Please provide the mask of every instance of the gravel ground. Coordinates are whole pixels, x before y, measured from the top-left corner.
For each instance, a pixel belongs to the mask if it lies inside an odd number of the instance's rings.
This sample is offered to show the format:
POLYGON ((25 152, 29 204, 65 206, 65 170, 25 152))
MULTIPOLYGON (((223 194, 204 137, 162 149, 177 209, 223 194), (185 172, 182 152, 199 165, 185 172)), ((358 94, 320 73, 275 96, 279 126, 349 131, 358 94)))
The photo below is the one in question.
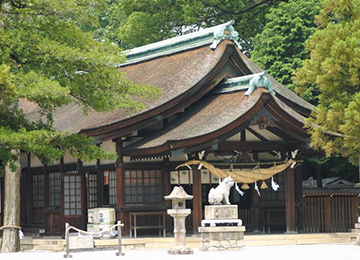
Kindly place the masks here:
MULTIPOLYGON (((352 243, 347 244, 332 244, 310 245, 275 246, 246 246, 240 251, 207 252, 203 252, 195 249, 192 255, 169 255, 166 250, 162 249, 156 250, 136 250, 124 251, 125 256, 116 256, 116 251, 112 250, 107 250, 87 252, 71 252, 72 259, 77 260, 92 260, 90 259, 103 260, 121 259, 128 260, 148 260, 173 260, 180 259, 189 260, 193 259, 210 260, 228 260, 233 259, 270 260, 274 259, 307 260, 345 260, 360 259, 360 247, 352 243)), ((24 252, 5 254, 0 254, 0 260, 7 260, 20 259, 29 260, 59 260, 64 259, 64 253, 59 253, 39 251, 24 252)))

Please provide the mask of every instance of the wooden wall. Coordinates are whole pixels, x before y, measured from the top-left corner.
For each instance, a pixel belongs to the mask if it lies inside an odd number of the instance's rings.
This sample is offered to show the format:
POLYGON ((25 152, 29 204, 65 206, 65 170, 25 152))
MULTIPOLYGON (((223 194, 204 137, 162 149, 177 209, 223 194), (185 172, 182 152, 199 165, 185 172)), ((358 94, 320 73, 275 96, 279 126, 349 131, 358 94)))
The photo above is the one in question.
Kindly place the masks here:
POLYGON ((317 194, 305 195, 303 200, 304 204, 303 210, 304 214, 304 231, 309 233, 332 232, 346 232, 353 228, 355 223, 357 222, 358 210, 358 193, 338 194, 322 194, 317 194))

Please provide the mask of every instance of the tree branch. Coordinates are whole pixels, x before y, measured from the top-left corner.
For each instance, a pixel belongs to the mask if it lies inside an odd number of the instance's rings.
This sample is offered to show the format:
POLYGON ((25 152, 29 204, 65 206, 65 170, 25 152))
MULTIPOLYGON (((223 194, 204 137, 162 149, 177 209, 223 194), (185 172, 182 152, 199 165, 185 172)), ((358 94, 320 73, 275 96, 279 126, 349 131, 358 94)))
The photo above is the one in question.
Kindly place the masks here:
POLYGON ((231 10, 225 9, 221 6, 215 4, 209 3, 205 0, 199 0, 207 7, 211 7, 221 11, 221 12, 225 12, 229 14, 236 15, 241 15, 254 9, 262 5, 269 4, 277 2, 288 2, 288 0, 261 0, 257 1, 250 5, 243 8, 244 9, 236 10, 231 10))

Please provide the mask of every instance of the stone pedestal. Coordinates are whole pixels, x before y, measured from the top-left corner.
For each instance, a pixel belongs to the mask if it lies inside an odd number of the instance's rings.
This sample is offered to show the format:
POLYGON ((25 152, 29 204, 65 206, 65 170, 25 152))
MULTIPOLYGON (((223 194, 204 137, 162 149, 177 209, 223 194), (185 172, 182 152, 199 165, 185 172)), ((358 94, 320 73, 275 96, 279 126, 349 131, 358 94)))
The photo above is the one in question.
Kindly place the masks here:
POLYGON ((244 240, 244 236, 245 226, 237 226, 231 227, 219 226, 217 227, 199 227, 199 231, 201 234, 201 245, 200 250, 205 251, 221 251, 240 250, 244 246, 243 242, 244 240))
POLYGON ((191 213, 191 209, 169 209, 168 208, 167 213, 174 218, 174 233, 175 243, 172 248, 168 250, 169 255, 170 254, 191 254, 193 253, 192 249, 188 248, 185 241, 186 233, 185 222, 185 218, 191 213))
POLYGON ((357 237, 356 241, 357 245, 360 245, 360 223, 355 223, 355 228, 357 231, 357 237))
POLYGON ((245 228, 242 224, 241 219, 238 219, 238 214, 237 205, 212 205, 208 206, 205 206, 205 219, 201 222, 202 226, 198 228, 201 235, 201 245, 200 250, 205 251, 221 251, 240 250, 243 246, 244 234, 245 228))

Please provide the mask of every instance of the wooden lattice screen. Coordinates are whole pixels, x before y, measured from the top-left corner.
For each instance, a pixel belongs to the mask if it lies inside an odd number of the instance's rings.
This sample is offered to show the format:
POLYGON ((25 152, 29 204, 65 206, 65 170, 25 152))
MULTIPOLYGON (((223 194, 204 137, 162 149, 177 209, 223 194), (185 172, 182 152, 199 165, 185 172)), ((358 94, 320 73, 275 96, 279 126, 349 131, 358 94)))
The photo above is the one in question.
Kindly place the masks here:
POLYGON ((353 228, 358 216, 358 193, 347 193, 345 194, 305 194, 303 199, 304 205, 303 209, 304 211, 304 231, 309 233, 332 232, 346 232, 353 228))

